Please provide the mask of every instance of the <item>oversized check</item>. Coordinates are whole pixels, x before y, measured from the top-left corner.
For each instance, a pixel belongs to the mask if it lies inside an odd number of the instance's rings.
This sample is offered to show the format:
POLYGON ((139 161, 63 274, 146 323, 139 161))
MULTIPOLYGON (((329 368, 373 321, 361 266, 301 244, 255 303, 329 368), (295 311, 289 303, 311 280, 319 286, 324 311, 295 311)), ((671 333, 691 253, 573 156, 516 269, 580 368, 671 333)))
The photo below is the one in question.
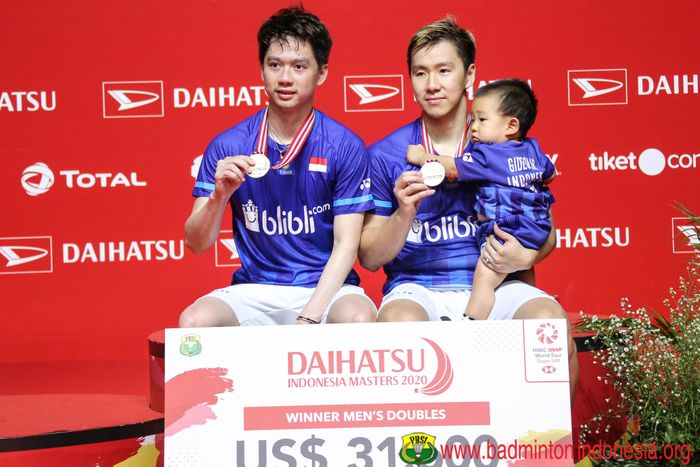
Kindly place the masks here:
POLYGON ((443 466, 572 465, 571 426, 565 320, 516 320, 447 322, 391 323, 180 329, 166 329, 165 466, 320 466, 387 467, 420 465, 443 466))

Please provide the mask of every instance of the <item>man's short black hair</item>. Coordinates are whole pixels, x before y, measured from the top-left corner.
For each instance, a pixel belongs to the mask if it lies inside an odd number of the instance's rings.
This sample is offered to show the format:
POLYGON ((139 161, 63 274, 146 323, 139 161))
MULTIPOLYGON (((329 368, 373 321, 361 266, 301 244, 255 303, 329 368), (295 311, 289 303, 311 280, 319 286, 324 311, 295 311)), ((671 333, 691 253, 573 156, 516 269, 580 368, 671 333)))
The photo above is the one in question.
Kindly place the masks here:
POLYGON ((534 93, 526 81, 518 79, 503 79, 488 84, 478 89, 474 95, 474 99, 485 96, 492 95, 496 96, 499 101, 498 113, 506 117, 513 117, 518 119, 520 126, 520 136, 524 138, 534 123, 537 113, 537 100, 534 93))
POLYGON ((332 41, 330 34, 325 26, 318 17, 300 7, 292 7, 279 10, 275 15, 267 19, 260 28, 258 32, 259 61, 262 66, 266 54, 272 42, 277 41, 282 44, 289 43, 290 38, 300 42, 304 41, 309 43, 312 49, 319 68, 328 63, 332 41))

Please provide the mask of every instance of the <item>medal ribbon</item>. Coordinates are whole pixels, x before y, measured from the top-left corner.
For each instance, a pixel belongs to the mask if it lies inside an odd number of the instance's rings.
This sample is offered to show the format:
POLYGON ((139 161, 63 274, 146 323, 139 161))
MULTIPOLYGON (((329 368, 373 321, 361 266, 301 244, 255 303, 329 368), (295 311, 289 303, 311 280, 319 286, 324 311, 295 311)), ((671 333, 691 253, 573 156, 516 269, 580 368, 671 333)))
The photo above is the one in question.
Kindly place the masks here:
MULTIPOLYGON (((421 120, 422 144, 425 151, 430 154, 437 154, 428 131, 423 117, 421 120)), ((462 156, 466 146, 468 129, 471 123, 471 116, 468 116, 466 124, 455 153, 453 157, 458 157, 462 156)))
MULTIPOLYGON (((287 150, 282 156, 278 163, 271 167, 273 169, 278 169, 289 165, 299 154, 313 127, 315 120, 315 113, 313 107, 294 136, 287 150)), ((262 121, 256 145, 256 152, 267 155, 269 125, 268 120, 268 109, 266 109, 262 121)))

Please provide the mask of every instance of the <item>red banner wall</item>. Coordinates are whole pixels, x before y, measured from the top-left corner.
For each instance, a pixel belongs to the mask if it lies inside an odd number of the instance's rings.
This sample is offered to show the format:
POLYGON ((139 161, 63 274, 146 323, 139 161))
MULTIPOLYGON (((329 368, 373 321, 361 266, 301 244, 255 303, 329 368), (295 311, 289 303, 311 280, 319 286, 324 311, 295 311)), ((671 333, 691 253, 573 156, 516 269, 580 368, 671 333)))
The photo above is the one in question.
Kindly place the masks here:
MULTIPOLYGON (((192 206, 193 164, 213 136, 266 104, 257 61, 256 31, 265 18, 289 2, 193 1, 139 2, 70 0, 65 2, 3 2, 0 35, 3 57, 0 79, 0 180, 4 197, 0 242, 0 303, 3 331, 4 361, 138 357, 144 354, 149 331, 176 324, 180 311, 200 295, 229 282, 234 262, 225 241, 199 258, 184 249, 183 224, 192 206)), ((621 297, 659 309, 669 287, 676 283, 691 252, 683 216, 671 206, 676 199, 700 213, 697 182, 700 153, 694 116, 699 105, 699 59, 694 22, 700 10, 693 0, 662 4, 647 1, 527 2, 448 1, 428 6, 423 2, 308 2, 303 4, 326 21, 334 39, 329 78, 317 93, 317 106, 359 133, 368 145, 418 115, 406 73, 405 48, 417 27, 451 13, 477 37, 477 84, 514 75, 530 81, 540 100, 540 113, 532 133, 555 161, 562 175, 552 187, 557 199, 554 210, 560 248, 538 268, 538 285, 559 297, 569 312, 615 313, 621 297), (364 105, 351 85, 379 84, 399 89, 398 95, 364 105)), ((383 274, 362 271, 363 285, 378 304, 383 274)))

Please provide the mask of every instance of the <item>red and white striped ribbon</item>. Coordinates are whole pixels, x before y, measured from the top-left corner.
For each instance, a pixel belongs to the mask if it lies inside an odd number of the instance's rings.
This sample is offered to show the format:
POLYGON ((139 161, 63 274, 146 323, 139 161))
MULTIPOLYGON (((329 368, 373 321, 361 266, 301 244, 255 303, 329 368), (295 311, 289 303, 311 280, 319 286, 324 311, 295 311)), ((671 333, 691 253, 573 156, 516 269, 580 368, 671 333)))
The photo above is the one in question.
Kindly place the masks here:
MULTIPOLYGON (((425 151, 430 154, 437 154, 436 152, 423 117, 421 119, 422 143, 425 151)), ((467 135, 469 127, 471 123, 471 116, 468 116, 466 124, 458 145, 454 154, 453 157, 458 157, 462 156, 466 146, 467 140, 467 135)))
MULTIPOLYGON (((313 107, 294 136, 287 150, 283 155, 281 159, 278 163, 271 167, 273 169, 278 169, 289 165, 299 154, 313 127, 315 120, 315 113, 313 107)), ((266 109, 261 124, 256 145, 256 152, 267 155, 269 125, 268 120, 268 109, 266 109)))

